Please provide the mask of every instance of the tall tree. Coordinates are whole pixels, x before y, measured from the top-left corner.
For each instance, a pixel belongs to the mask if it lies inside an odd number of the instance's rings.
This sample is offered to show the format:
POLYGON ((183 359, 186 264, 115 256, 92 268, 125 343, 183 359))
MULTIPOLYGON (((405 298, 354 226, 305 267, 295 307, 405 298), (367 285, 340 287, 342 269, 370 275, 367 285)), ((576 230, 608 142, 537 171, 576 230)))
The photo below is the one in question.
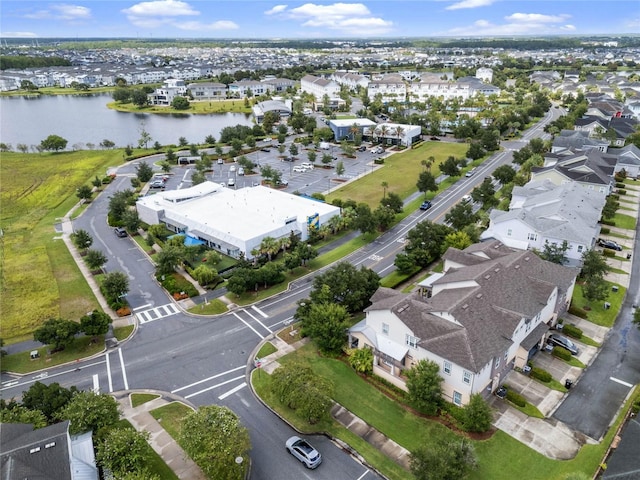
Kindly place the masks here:
POLYGON ((468 441, 464 439, 460 440, 456 440, 448 442, 441 442, 430 445, 423 445, 411 453, 411 458, 410 465, 411 471, 417 480, 461 480, 465 479, 472 469, 477 468, 477 458, 472 444, 468 441))
POLYGON ((72 233, 70 237, 73 243, 78 249, 82 251, 86 251, 93 243, 93 239, 87 230, 79 229, 72 233))
POLYGON ((107 314, 98 310, 94 310, 90 314, 84 315, 80 320, 80 328, 86 335, 94 337, 105 334, 108 332, 111 319, 107 314))
POLYGON ((72 343, 76 334, 80 331, 80 327, 78 323, 69 320, 59 319, 49 319, 42 324, 39 328, 34 331, 34 340, 53 347, 54 351, 62 350, 72 343))
POLYGON ((152 459, 147 441, 149 437, 149 433, 145 431, 139 432, 131 428, 115 428, 108 431, 103 439, 97 442, 96 449, 96 459, 101 467, 108 470, 116 478, 122 478, 123 475, 133 472, 145 472, 145 465, 152 459))
POLYGON ((43 150, 49 151, 53 151, 57 152, 66 148, 68 141, 65 139, 57 135, 50 135, 41 141, 40 146, 43 150))
POLYGON ((439 374, 439 365, 431 360, 421 360, 410 369, 406 371, 408 395, 411 402, 418 410, 428 415, 435 415, 442 402, 442 378, 439 374))
POLYGON ((425 193, 425 198, 428 191, 432 191, 437 192, 438 188, 435 177, 428 171, 425 171, 420 173, 418 181, 416 185, 419 191, 425 193))
POLYGON ((380 277, 370 269, 363 267, 359 269, 346 262, 341 262, 315 278, 310 296, 312 303, 335 303, 344 306, 349 313, 361 311, 369 304, 369 299, 379 287, 380 277), (323 289, 323 285, 327 285, 329 290, 323 289))
POLYGON ((48 423, 54 423, 58 413, 71 399, 74 393, 78 391, 74 385, 70 389, 66 389, 56 382, 47 385, 38 381, 36 381, 27 391, 23 392, 22 401, 22 405, 31 410, 39 410, 47 419, 48 423))
POLYGON ((153 176, 153 170, 149 164, 145 161, 141 161, 136 168, 136 172, 137 178, 141 181, 139 182, 145 183, 149 181, 153 176))
POLYGON ((302 322, 302 328, 303 334, 312 338, 317 344, 319 348, 323 353, 335 355, 341 352, 347 338, 346 333, 350 316, 346 309, 341 305, 333 303, 314 303, 308 310, 302 322))
POLYGON ((116 271, 106 274, 101 285, 101 289, 108 301, 117 301, 128 293, 129 289, 129 278, 122 272, 116 271))
POLYGON ((108 259, 104 253, 100 250, 90 249, 84 258, 86 264, 91 271, 96 271, 102 268, 108 259))
POLYGON ((69 420, 71 423, 69 429, 70 434, 78 434, 90 431, 97 432, 102 428, 112 426, 119 420, 119 407, 115 398, 107 394, 98 394, 91 391, 81 391, 74 394, 69 402, 59 412, 57 417, 61 420, 69 420))

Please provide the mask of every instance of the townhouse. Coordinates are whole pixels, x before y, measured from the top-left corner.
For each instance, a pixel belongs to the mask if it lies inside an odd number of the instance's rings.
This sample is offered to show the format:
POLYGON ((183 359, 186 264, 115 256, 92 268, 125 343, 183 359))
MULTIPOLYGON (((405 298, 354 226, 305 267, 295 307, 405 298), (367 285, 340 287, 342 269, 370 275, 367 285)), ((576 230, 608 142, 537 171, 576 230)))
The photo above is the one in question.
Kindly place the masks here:
POLYGON ((368 348, 373 351, 373 372, 402 389, 406 389, 404 372, 421 360, 430 360, 439 365, 444 399, 458 405, 466 405, 474 393, 487 397, 498 388, 502 379, 513 367, 523 367, 542 345, 546 332, 568 308, 575 285, 578 270, 545 261, 531 252, 512 250, 497 240, 472 245, 464 250, 449 248, 444 256, 444 270, 420 282, 420 288, 412 293, 405 293, 383 287, 379 288, 371 299, 371 306, 365 310, 366 317, 348 330, 351 348, 368 348))

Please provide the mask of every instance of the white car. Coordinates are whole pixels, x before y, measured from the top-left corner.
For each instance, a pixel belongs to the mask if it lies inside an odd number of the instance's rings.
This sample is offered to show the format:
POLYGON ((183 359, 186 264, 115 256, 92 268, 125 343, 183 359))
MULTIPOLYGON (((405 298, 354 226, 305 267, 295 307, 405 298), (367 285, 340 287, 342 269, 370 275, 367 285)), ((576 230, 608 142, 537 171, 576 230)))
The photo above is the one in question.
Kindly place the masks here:
POLYGON ((234 187, 235 185, 235 179, 231 178, 230 178, 227 183, 227 186, 230 187, 234 187))
POLYGON ((302 166, 294 166, 292 170, 295 173, 303 173, 307 171, 307 169, 302 166))
POLYGON ((312 170, 314 169, 314 165, 310 163, 306 162, 305 162, 299 165, 307 170, 312 170))
POLYGON ((240 176, 242 176, 246 173, 245 172, 243 167, 239 167, 238 170, 237 174, 240 176))
POLYGON ((236 171, 236 167, 235 165, 231 165, 230 168, 230 172, 234 172, 236 171))
POLYGON ((462 196, 461 201, 464 203, 468 203, 472 201, 472 199, 471 195, 467 195, 469 194, 462 196))
POLYGON ((305 440, 297 436, 291 436, 286 442, 286 447, 287 451, 305 465, 309 469, 314 469, 318 467, 322 461, 322 457, 320 453, 305 440))

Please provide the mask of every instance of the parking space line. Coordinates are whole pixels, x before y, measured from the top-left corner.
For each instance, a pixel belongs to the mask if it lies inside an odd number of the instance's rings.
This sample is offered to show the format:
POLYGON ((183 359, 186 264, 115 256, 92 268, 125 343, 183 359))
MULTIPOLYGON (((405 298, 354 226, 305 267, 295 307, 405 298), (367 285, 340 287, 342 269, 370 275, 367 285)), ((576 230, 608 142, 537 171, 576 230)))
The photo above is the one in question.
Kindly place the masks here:
POLYGON ((610 380, 625 386, 632 389, 633 385, 622 380, 618 379, 614 377, 610 377, 610 380))

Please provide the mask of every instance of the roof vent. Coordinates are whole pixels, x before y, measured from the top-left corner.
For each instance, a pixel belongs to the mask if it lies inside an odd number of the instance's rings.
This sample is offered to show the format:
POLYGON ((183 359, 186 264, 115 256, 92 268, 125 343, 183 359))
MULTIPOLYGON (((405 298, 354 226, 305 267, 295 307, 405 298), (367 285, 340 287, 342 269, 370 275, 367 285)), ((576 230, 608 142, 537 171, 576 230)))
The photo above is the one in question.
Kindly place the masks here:
POLYGON ((478 299, 482 298, 483 294, 482 293, 478 293, 476 296, 477 300, 478 299))
POLYGON ((36 447, 31 449, 30 450, 30 454, 33 454, 38 452, 42 449, 40 447, 36 447))
POLYGON ((515 265, 514 267, 515 269, 519 269, 521 267, 519 265, 515 265))
POLYGON ((401 313, 409 308, 409 305, 407 304, 404 305, 398 308, 398 313, 401 313))
POLYGON ((468 304, 464 304, 461 308, 463 309, 467 309, 469 305, 468 304))
POLYGON ((54 442, 50 442, 45 445, 45 449, 51 448, 55 446, 57 444, 54 442))
POLYGON ((491 278, 491 275, 488 275, 484 276, 485 279, 488 280, 491 278))

